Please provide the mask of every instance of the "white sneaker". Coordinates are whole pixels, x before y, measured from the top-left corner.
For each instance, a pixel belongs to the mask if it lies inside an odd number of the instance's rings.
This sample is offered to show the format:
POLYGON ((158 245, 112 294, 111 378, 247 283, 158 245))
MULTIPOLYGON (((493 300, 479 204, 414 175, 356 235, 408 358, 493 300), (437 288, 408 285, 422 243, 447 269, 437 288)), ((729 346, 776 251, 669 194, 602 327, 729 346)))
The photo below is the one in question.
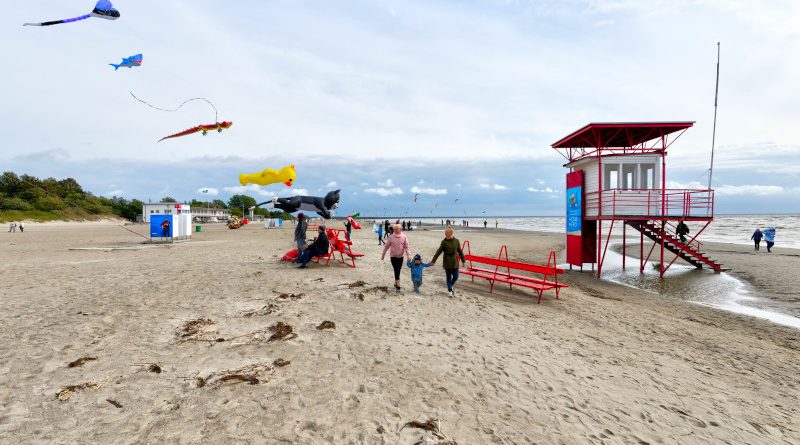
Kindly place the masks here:
POLYGON ((455 297, 454 296, 454 292, 452 291, 448 291, 448 296, 451 298, 455 297))

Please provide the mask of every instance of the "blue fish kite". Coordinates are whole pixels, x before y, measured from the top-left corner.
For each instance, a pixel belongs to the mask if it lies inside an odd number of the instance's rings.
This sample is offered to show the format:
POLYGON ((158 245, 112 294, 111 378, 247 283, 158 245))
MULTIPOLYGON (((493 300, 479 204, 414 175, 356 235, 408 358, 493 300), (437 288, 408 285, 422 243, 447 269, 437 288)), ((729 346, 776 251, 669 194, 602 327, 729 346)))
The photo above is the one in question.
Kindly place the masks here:
POLYGON ((114 8, 110 0, 99 0, 95 6, 91 13, 77 17, 66 19, 42 22, 28 23, 23 24, 23 26, 49 26, 66 23, 70 23, 87 19, 91 17, 100 18, 108 20, 117 20, 120 16, 119 11, 114 8))
POLYGON ((120 67, 129 67, 127 68, 137 67, 141 66, 143 59, 142 54, 138 54, 127 58, 123 58, 121 64, 108 64, 114 67, 116 72, 120 67))

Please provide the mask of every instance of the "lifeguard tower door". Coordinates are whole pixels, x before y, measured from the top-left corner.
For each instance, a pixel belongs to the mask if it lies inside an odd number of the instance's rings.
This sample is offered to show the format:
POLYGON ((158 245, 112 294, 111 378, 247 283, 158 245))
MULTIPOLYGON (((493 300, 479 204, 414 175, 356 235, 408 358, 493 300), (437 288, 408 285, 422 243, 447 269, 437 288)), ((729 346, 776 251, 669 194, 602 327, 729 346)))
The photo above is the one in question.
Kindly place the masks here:
POLYGON ((567 263, 573 266, 578 266, 582 268, 584 263, 596 263, 596 249, 597 221, 584 219, 585 211, 584 170, 576 170, 566 175, 566 223, 567 245, 567 263))

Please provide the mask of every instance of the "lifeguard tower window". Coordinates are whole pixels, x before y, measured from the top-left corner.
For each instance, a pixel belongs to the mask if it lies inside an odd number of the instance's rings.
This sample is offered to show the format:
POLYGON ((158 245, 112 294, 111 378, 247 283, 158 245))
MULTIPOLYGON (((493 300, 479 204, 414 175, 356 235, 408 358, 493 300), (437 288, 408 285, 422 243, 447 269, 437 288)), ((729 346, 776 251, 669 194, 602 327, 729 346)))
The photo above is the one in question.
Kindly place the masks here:
POLYGON ((655 188, 655 164, 641 164, 642 177, 642 181, 641 188, 647 189, 651 189, 655 188))
POLYGON ((621 189, 629 190, 637 188, 635 179, 636 173, 637 164, 622 164, 622 179, 623 177, 622 185, 621 189))
POLYGON ((619 188, 619 164, 609 164, 604 166, 604 172, 605 172, 603 181, 604 185, 604 189, 615 189, 619 188))

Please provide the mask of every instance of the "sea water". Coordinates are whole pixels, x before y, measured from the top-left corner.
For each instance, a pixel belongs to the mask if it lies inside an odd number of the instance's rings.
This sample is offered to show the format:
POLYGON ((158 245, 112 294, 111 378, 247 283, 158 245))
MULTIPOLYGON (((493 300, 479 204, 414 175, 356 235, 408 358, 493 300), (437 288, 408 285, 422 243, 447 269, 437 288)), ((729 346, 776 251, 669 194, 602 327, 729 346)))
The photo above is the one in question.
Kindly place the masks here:
MULTIPOLYGON (((750 238, 755 229, 776 226, 776 247, 796 248, 800 249, 800 216, 780 215, 727 215, 715 217, 714 221, 708 226, 698 238, 701 241, 707 241, 747 245, 751 244, 750 238)), ((481 228, 485 220, 488 228, 494 228, 496 220, 499 228, 518 230, 564 233, 566 223, 564 217, 488 217, 449 218, 455 222, 460 227, 462 219, 468 220, 471 228, 481 228)), ((422 218, 423 223, 434 224, 440 224, 444 218, 422 218)), ((700 229, 702 224, 688 222, 692 234, 700 229)), ((621 224, 618 223, 615 228, 616 235, 621 235, 621 224)))

